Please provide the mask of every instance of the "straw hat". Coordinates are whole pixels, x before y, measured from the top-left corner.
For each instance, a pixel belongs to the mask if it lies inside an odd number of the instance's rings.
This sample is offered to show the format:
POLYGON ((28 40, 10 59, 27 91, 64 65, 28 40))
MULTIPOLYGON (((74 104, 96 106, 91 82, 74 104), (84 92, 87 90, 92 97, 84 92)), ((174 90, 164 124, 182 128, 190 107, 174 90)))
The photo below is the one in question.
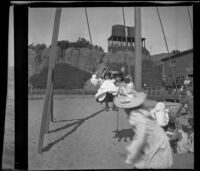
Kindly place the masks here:
POLYGON ((122 108, 132 108, 136 107, 140 105, 144 102, 146 98, 146 94, 142 92, 138 92, 128 87, 120 87, 118 94, 118 96, 114 98, 114 103, 117 107, 122 108))

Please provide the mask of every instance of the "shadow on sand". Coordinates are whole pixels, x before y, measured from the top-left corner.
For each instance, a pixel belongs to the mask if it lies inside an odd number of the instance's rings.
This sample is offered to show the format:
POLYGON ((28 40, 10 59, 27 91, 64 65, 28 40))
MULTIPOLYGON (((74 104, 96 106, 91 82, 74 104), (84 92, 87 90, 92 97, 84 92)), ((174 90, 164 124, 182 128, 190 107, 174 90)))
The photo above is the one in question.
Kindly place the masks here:
MULTIPOLYGON (((68 136, 74 132, 87 120, 93 117, 94 117, 100 113, 106 110, 104 109, 102 110, 101 110, 97 112, 96 112, 89 116, 81 119, 75 119, 73 120, 78 120, 72 123, 66 124, 65 126, 58 128, 54 130, 49 131, 49 133, 52 133, 57 132, 64 129, 68 128, 74 125, 76 126, 70 131, 60 138, 52 142, 43 148, 43 152, 47 152, 48 151, 56 144, 63 140, 68 136)), ((69 121, 71 120, 67 120, 65 121, 69 121)), ((64 122, 64 121, 65 120, 61 121, 64 122)), ((72 119, 71 121, 73 121, 72 119)))
POLYGON ((116 134, 112 137, 115 138, 117 138, 119 143, 120 142, 123 140, 124 142, 128 142, 128 140, 132 141, 134 136, 134 132, 132 128, 128 128, 130 129, 125 129, 112 131, 116 134))

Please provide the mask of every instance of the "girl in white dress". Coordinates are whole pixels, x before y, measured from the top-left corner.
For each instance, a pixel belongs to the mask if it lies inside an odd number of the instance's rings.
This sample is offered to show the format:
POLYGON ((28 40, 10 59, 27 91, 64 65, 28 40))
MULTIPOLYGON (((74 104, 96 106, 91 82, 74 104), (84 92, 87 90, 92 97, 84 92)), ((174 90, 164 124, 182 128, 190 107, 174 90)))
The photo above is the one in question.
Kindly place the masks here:
POLYGON ((145 102, 146 94, 142 92, 138 92, 131 90, 126 90, 120 90, 118 96, 114 98, 114 102, 117 107, 124 109, 129 119, 129 123, 132 127, 134 129, 135 135, 132 142, 126 148, 128 153, 127 157, 125 161, 128 164, 132 164, 136 168, 142 169, 146 168, 153 169, 170 168, 173 163, 173 158, 169 141, 168 137, 164 131, 150 115, 150 111, 147 107, 148 103, 145 102))

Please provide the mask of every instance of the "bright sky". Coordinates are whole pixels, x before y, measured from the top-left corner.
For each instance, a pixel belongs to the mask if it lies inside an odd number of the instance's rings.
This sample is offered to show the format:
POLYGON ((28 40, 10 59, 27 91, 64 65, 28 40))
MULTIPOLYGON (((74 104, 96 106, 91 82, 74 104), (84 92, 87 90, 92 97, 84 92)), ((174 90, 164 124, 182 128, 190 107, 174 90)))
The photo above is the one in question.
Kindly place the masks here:
MULTIPOLYGON (((170 51, 177 49, 182 51, 187 50, 193 48, 193 38, 188 13, 186 6, 180 6, 175 7, 159 7, 159 10, 167 40, 170 51)), ((112 25, 119 24, 123 24, 123 19, 122 8, 118 7, 98 7, 94 8, 87 8, 88 15, 92 38, 93 44, 101 46, 106 53, 108 44, 107 39, 111 34, 112 25)), ((55 12, 55 8, 29 8, 29 44, 34 43, 34 44, 41 43, 45 43, 48 47, 51 42, 55 12)), ((166 53, 167 51, 164 40, 158 16, 155 7, 142 7, 141 10, 142 32, 142 37, 146 37, 146 47, 150 52, 151 54, 166 53)), ((63 40, 76 41, 79 37, 83 37, 89 40, 89 36, 84 8, 62 8, 61 19, 59 33, 59 40, 63 40)), ((9 39, 9 64, 13 66, 13 8, 11 8, 10 13, 10 25, 9 32, 10 30, 9 39)), ((134 26, 134 7, 124 7, 125 13, 126 26, 134 26)), ((193 24, 193 10, 190 5, 189 9, 192 20, 192 26, 193 24)))

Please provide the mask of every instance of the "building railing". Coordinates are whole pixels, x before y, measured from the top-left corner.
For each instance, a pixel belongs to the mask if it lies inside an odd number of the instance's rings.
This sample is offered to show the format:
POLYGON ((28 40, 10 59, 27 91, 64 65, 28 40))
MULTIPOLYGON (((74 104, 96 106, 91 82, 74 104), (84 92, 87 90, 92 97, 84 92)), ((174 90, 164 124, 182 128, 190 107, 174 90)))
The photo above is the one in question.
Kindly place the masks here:
MULTIPOLYGON (((54 94, 60 95, 65 94, 76 94, 81 95, 82 93, 82 95, 86 94, 85 90, 83 89, 55 89, 53 90, 54 94)), ((46 93, 46 89, 29 89, 29 94, 32 95, 36 94, 43 95, 46 93)))
POLYGON ((185 95, 184 95, 179 92, 177 91, 179 90, 172 91, 170 94, 164 87, 158 86, 156 87, 147 87, 146 91, 148 98, 152 99, 163 100, 163 101, 170 100, 180 102, 181 99, 185 97, 185 95))
MULTIPOLYGON (((166 101, 171 100, 176 102, 180 102, 179 99, 180 97, 183 98, 183 96, 178 96, 178 94, 170 94, 163 88, 165 87, 161 87, 157 86, 159 87, 147 87, 146 91, 147 95, 147 98, 150 99, 162 101, 166 101)), ((57 95, 93 95, 97 92, 91 91, 87 91, 84 89, 54 89, 54 94, 57 95)), ((170 116, 176 116, 176 114, 180 106, 180 103, 173 103, 167 104, 166 102, 166 108, 170 109, 169 110, 170 116)), ((42 97, 46 93, 46 89, 33 89, 29 88, 29 92, 30 98, 34 98, 34 95, 42 97)))

